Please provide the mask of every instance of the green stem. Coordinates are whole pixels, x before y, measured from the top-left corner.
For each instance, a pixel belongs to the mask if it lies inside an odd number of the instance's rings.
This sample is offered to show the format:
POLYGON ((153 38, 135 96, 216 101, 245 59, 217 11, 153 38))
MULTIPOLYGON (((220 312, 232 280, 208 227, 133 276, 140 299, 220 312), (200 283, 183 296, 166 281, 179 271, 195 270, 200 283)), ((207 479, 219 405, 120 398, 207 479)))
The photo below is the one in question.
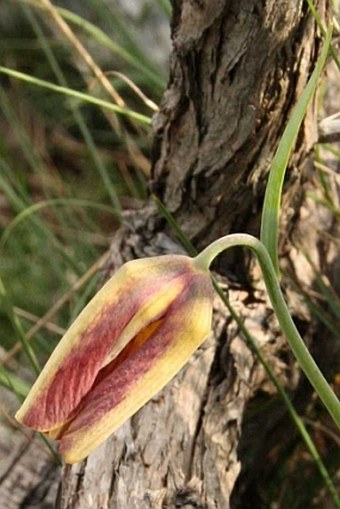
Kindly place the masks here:
POLYGON ((209 270, 210 265, 216 256, 223 251, 232 247, 241 246, 250 248, 256 255, 261 268, 268 293, 273 307, 283 332, 299 364, 302 369, 327 409, 336 424, 340 429, 340 405, 339 401, 318 367, 302 339, 292 319, 280 288, 272 261, 264 244, 256 238, 247 234, 232 234, 221 238, 212 243, 205 249, 194 259, 196 265, 205 270, 209 270))

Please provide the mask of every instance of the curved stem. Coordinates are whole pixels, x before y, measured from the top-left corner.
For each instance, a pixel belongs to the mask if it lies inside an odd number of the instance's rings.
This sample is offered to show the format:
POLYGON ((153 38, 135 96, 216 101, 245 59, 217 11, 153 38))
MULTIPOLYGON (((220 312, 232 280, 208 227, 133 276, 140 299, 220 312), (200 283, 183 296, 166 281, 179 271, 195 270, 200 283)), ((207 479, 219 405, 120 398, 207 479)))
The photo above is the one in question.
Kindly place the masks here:
POLYGON ((194 258, 194 263, 201 268, 205 270, 209 270, 210 265, 214 258, 224 250, 237 246, 250 248, 256 255, 261 268, 268 293, 274 310, 277 316, 279 323, 296 358, 302 369, 337 425, 340 429, 340 404, 338 399, 318 367, 302 339, 292 319, 278 282, 273 264, 266 248, 262 242, 253 236, 246 234, 231 234, 215 241, 194 258))

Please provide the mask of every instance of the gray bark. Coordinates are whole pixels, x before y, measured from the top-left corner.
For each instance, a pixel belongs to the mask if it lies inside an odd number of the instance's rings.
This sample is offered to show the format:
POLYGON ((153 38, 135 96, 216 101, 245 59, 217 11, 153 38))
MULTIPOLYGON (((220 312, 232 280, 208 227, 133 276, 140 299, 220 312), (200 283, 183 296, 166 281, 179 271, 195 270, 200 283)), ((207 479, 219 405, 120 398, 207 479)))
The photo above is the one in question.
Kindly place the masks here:
POLYGON ((1 434, 0 455, 1 460, 0 473, 0 507, 6 509, 31 509, 35 508, 44 509, 52 509, 55 505, 56 496, 60 479, 60 470, 55 462, 51 461, 51 457, 45 445, 30 432, 23 436, 21 440, 13 440, 5 427, 1 426, 0 430, 1 434))
MULTIPOLYGON (((276 2, 271 0, 215 0, 205 1, 173 0, 172 51, 169 82, 160 110, 154 121, 154 150, 152 190, 158 195, 198 249, 219 236, 236 230, 258 234, 260 211, 270 162, 289 115, 309 76, 318 53, 320 40, 312 17, 308 14, 305 2, 293 0, 276 2)), ((273 390, 259 364, 221 303, 217 300, 212 334, 187 365, 170 384, 81 464, 65 467, 57 505, 58 509, 152 509, 181 508, 227 509, 241 466, 238 454, 244 413, 250 399, 259 389, 269 392, 273 390)), ((297 375, 276 355, 285 345, 266 298, 257 267, 245 256, 236 251, 221 258, 216 266, 223 284, 228 284, 230 300, 281 379, 287 384, 296 385, 297 375)), ((152 204, 142 210, 126 212, 126 223, 116 235, 112 245, 112 265, 114 269, 131 258, 171 252, 181 252, 181 248, 170 229, 152 204)), ((299 138, 286 183, 281 253, 289 253, 289 236, 303 197, 302 183, 305 178, 303 162, 315 139, 313 111, 311 110, 299 138)), ((325 0, 318 0, 317 5, 322 18, 325 14, 325 0)))

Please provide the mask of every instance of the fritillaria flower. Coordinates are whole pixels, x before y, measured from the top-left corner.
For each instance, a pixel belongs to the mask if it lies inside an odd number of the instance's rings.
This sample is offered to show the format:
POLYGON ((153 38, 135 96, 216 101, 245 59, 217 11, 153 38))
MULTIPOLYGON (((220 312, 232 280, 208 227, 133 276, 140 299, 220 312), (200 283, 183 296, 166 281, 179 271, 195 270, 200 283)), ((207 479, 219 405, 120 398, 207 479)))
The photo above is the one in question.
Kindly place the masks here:
POLYGON ((83 459, 172 379, 208 335, 211 325, 213 288, 208 271, 203 269, 187 256, 169 255, 128 262, 113 276, 84 309, 64 336, 51 356, 16 416, 17 420, 27 426, 60 441, 60 452, 67 463, 74 463, 83 459))

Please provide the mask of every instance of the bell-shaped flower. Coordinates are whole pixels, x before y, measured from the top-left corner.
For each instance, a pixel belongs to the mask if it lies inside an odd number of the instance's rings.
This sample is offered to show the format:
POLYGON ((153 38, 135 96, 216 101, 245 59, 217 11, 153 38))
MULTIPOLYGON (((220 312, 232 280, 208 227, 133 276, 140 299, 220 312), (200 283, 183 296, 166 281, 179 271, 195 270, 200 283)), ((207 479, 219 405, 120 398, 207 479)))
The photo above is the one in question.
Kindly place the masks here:
POLYGON ((27 426, 60 441, 60 452, 67 463, 74 463, 83 459, 170 381, 209 334, 211 323, 213 287, 208 272, 196 265, 195 260, 182 255, 168 255, 128 262, 110 279, 84 309, 58 344, 16 416, 17 420, 27 426))

